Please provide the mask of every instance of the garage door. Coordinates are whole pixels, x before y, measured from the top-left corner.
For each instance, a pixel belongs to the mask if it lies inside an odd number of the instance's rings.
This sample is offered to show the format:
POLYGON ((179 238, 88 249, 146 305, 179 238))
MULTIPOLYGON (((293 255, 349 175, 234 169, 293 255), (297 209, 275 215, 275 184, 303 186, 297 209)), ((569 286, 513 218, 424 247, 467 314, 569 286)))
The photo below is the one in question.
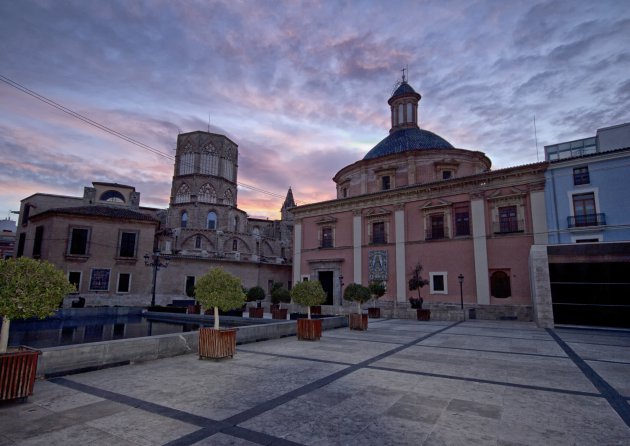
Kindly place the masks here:
POLYGON ((614 263, 553 263, 549 265, 554 318, 555 324, 565 324, 630 328, 630 262, 616 262, 614 263))

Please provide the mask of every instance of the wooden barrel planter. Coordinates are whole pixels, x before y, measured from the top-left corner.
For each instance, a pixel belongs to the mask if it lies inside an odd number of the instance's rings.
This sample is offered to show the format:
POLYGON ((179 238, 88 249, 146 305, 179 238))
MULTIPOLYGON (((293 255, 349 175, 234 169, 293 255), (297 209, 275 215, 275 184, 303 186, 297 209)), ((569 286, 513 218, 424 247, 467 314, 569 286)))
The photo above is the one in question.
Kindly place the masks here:
POLYGON ((263 318, 264 310, 264 308, 252 307, 251 307, 247 310, 249 310, 249 317, 252 318, 263 318))
POLYGON ((317 305, 319 306, 312 306, 310 307, 311 315, 321 315, 321 306, 317 305))
POLYGON ((349 314, 349 328, 352 330, 367 330, 368 326, 368 314, 349 314))
POLYGON ((372 308, 368 308, 368 317, 371 318, 379 318, 381 317, 381 313, 380 308, 376 307, 370 307, 372 308))
POLYGON ((28 396, 32 395, 36 375, 38 356, 42 353, 38 350, 23 346, 21 346, 12 351, 0 354, 0 401, 18 399, 25 401, 28 396))
POLYGON ((424 321, 429 321, 430 319, 430 310, 426 309, 417 309, 417 320, 424 321))
POLYGON ((297 336, 299 340, 320 340, 322 333, 322 319, 297 319, 297 336))
POLYGON ((199 340, 198 347, 199 359, 207 358, 214 359, 218 359, 228 357, 233 357, 236 351, 236 328, 227 328, 217 330, 213 328, 203 327, 199 329, 199 340))
POLYGON ((285 320, 287 319, 287 314, 288 310, 286 309, 281 309, 277 308, 279 309, 272 309, 272 319, 276 319, 285 320))

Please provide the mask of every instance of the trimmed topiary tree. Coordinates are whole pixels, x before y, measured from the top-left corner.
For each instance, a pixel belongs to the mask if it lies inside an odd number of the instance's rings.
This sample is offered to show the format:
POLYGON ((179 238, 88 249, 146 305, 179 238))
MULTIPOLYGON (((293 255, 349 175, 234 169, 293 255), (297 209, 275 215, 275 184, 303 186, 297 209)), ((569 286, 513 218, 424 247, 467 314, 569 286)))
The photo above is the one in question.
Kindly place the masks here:
POLYGON ((66 295, 76 290, 75 286, 69 283, 64 272, 48 262, 22 257, 17 259, 0 260, 0 314, 4 318, 0 335, 0 353, 7 352, 10 321, 17 319, 25 319, 35 317, 42 319, 53 314, 66 295))
POLYGON ((421 273, 424 267, 418 262, 411 270, 410 278, 408 282, 408 287, 410 291, 417 290, 418 294, 418 301, 422 302, 423 300, 420 294, 421 288, 429 283, 429 281, 421 277, 421 273))
POLYGON ((375 305, 377 300, 385 294, 386 290, 386 288, 383 282, 384 281, 371 281, 369 284, 369 290, 373 297, 375 301, 375 305))
POLYGON ((248 290, 246 295, 248 303, 249 302, 251 302, 264 300, 266 294, 263 288, 259 286, 254 286, 248 290))
POLYGON ((195 298, 202 304, 204 308, 214 307, 214 327, 217 331, 220 327, 219 320, 219 309, 226 311, 239 308, 243 305, 246 296, 243 292, 240 278, 222 270, 221 268, 213 268, 198 280, 195 286, 195 298))
POLYGON ((345 300, 357 302, 358 306, 358 314, 361 314, 361 304, 370 300, 372 296, 371 297, 370 289, 362 285, 354 283, 351 283, 345 288, 343 296, 345 300))
POLYGON ((291 301, 291 296, 290 292, 279 283, 275 283, 272 289, 271 294, 271 300, 273 304, 288 303, 291 301))
POLYGON ((308 308, 308 319, 311 319, 311 314, 310 307, 316 305, 320 305, 326 301, 327 294, 323 289, 321 283, 318 281, 304 281, 296 284, 291 291, 290 294, 294 301, 299 304, 308 308))

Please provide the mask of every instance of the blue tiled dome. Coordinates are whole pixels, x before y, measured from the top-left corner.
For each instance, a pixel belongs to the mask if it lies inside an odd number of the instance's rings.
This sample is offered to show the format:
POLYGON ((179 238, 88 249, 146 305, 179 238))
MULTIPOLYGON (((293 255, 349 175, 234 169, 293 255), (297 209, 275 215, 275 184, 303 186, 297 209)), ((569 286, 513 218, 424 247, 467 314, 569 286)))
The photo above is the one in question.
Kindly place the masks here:
POLYGON ((364 160, 372 159, 397 153, 401 153, 414 150, 437 149, 452 149, 453 147, 449 142, 437 135, 429 131, 414 127, 410 128, 400 129, 393 132, 380 142, 365 155, 364 160))
POLYGON ((406 81, 402 81, 392 95, 392 98, 405 94, 409 94, 410 93, 414 94, 418 94, 406 81))

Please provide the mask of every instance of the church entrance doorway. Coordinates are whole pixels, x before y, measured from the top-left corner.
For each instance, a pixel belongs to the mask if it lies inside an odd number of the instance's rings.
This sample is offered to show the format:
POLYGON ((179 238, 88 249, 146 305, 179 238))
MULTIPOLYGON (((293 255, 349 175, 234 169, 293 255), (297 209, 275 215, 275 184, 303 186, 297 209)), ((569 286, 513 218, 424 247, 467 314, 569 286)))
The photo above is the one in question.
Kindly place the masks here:
POLYGON ((326 302, 323 304, 328 305, 333 305, 333 283, 334 271, 318 271, 318 279, 327 295, 326 302))

